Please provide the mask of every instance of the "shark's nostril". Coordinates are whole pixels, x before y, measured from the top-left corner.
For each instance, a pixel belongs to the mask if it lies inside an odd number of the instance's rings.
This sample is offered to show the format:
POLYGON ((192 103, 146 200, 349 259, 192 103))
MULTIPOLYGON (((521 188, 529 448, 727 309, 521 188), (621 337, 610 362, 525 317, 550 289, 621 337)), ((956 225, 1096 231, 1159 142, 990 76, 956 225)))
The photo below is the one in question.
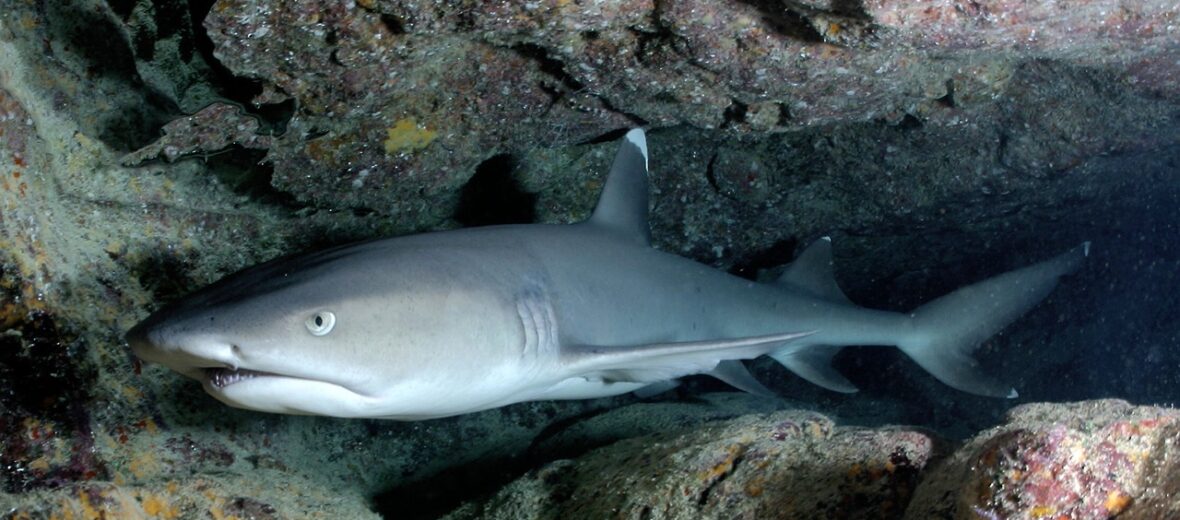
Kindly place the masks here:
POLYGON ((241 355, 241 349, 238 344, 230 344, 230 359, 226 366, 236 371, 241 363, 242 356, 241 355))

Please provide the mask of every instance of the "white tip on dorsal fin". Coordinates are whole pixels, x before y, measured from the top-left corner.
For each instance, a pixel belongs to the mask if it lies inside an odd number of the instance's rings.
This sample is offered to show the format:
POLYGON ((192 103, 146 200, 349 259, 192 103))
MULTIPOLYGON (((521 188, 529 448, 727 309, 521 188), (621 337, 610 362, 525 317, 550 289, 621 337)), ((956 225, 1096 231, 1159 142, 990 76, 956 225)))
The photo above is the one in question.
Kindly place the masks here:
POLYGON ((650 244, 650 229, 648 223, 648 153, 645 135, 643 129, 633 129, 626 134, 622 140, 596 207, 589 221, 593 225, 611 229, 644 244, 650 244))
POLYGON ((831 237, 824 236, 805 249, 780 277, 776 283, 792 290, 801 292, 808 295, 837 303, 848 304, 853 304, 840 289, 835 280, 831 249, 831 237))

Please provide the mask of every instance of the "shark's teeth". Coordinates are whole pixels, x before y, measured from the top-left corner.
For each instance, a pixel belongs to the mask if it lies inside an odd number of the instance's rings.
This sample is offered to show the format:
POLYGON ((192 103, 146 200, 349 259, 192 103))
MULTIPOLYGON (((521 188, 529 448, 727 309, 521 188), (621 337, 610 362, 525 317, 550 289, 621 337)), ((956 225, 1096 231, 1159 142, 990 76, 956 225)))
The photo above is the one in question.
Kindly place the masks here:
POLYGON ((266 374, 261 372, 243 369, 215 368, 208 368, 204 370, 210 382, 214 387, 223 388, 238 382, 266 374))

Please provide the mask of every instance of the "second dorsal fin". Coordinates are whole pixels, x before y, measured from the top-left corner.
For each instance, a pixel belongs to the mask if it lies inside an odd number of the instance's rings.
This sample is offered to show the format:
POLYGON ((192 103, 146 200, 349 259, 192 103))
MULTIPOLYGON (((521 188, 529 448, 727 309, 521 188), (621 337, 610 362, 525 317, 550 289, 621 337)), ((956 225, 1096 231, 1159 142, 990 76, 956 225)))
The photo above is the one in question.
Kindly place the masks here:
POLYGON ((831 248, 831 238, 826 236, 815 242, 802 252, 796 260, 788 266, 786 270, 776 282, 778 285, 822 299, 837 303, 848 304, 853 304, 840 289, 835 280, 831 248))

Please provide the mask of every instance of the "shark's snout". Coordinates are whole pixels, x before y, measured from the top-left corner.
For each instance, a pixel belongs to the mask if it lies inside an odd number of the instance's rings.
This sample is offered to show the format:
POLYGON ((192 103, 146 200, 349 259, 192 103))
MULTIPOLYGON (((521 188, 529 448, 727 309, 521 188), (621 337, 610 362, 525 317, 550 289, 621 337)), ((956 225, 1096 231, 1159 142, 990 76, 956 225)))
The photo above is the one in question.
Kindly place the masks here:
POLYGON ((145 323, 140 323, 125 333, 124 338, 131 348, 137 358, 144 359, 146 354, 150 356, 150 350, 152 346, 148 338, 146 328, 144 327, 145 323))
POLYGON ((236 368, 241 365, 237 348, 233 343, 211 335, 187 331, 182 327, 173 326, 166 321, 157 319, 153 316, 132 328, 124 335, 135 356, 145 362, 158 363, 186 374, 200 372, 196 369, 225 367, 236 368))

